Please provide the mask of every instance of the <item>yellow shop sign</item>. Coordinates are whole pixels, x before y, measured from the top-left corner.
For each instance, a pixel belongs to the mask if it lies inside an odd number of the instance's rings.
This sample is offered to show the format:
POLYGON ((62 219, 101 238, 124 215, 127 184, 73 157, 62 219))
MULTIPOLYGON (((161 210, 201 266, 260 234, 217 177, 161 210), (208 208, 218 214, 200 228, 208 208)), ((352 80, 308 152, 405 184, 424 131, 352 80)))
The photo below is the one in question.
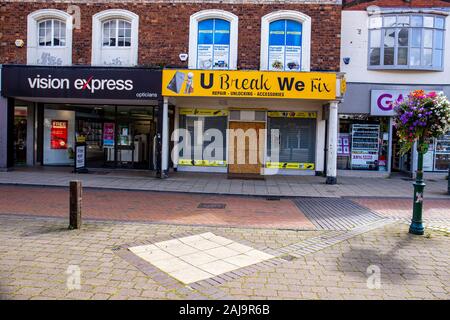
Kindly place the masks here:
POLYGON ((165 96, 185 97, 189 96, 196 97, 263 98, 306 99, 332 100, 336 98, 336 74, 332 73, 310 72, 269 72, 251 71, 203 70, 181 70, 165 69, 163 72, 163 79, 162 94, 165 96))

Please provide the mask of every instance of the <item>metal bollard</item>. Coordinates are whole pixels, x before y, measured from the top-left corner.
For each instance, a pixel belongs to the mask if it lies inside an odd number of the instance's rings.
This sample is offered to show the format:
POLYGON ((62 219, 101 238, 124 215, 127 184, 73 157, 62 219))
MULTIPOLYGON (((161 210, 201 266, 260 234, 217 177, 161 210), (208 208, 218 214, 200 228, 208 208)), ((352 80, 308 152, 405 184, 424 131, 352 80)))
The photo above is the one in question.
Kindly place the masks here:
POLYGON ((82 188, 81 181, 77 180, 73 180, 75 181, 70 181, 70 202, 69 215, 70 213, 69 229, 81 229, 81 212, 82 188))
POLYGON ((447 178, 448 182, 448 187, 447 191, 450 196, 450 163, 449 165, 448 174, 447 178))

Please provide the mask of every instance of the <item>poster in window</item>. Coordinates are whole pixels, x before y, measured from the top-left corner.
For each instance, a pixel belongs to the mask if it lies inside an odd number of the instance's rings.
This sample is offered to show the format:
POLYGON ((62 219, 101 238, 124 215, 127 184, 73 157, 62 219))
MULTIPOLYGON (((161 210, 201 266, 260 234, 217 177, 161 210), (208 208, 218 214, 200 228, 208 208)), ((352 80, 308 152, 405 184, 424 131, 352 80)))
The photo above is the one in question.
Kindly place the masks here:
POLYGON ((271 22, 269 26, 269 37, 268 60, 268 69, 278 71, 297 71, 301 70, 302 31, 302 24, 299 22, 291 20, 276 20, 278 21, 271 22))
POLYGON ((114 123, 104 123, 103 128, 103 146, 106 147, 113 147, 114 145, 114 132, 115 130, 114 123))
POLYGON ((280 71, 284 70, 284 55, 285 47, 283 46, 269 46, 269 70, 274 71, 280 71))
POLYGON ((67 149, 68 137, 68 121, 66 120, 52 120, 51 125, 51 149, 67 149))
POLYGON ((285 51, 285 65, 286 63, 285 70, 288 71, 299 71, 300 69, 301 48, 300 46, 286 46, 285 51))
POLYGON ((200 69, 211 69, 213 65, 213 45, 201 44, 202 45, 198 45, 197 56, 197 67, 200 69))
POLYGON ((228 69, 229 67, 229 60, 228 62, 229 56, 229 45, 214 45, 214 56, 213 54, 214 63, 213 65, 214 69, 228 69))

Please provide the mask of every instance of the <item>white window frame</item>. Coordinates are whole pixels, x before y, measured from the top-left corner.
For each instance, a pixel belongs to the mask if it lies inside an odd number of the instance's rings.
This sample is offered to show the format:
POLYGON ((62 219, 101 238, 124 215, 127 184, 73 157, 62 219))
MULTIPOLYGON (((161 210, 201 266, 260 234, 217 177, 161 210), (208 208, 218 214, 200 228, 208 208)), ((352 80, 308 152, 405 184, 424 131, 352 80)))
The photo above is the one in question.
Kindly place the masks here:
POLYGON ((261 40, 260 63, 260 70, 269 70, 268 65, 269 27, 270 23, 279 20, 291 20, 296 21, 302 24, 302 38, 301 71, 310 71, 311 34, 311 17, 299 11, 287 10, 279 10, 266 15, 261 18, 261 40))
POLYGON ((369 15, 368 41, 367 68, 370 70, 415 70, 438 71, 444 71, 445 57, 446 21, 446 16, 438 14, 418 13, 384 13, 377 15, 369 15), (412 45, 412 29, 420 30, 421 34, 421 39, 424 39, 424 30, 431 30, 433 35, 432 40, 432 65, 411 65, 411 50, 414 48, 420 49, 420 63, 422 63, 424 48, 424 44, 422 40, 419 47, 412 45), (392 65, 388 65, 384 64, 384 32, 390 29, 395 30, 394 47, 394 61, 392 65), (402 46, 408 48, 407 64, 403 65, 398 64, 398 30, 403 29, 408 29, 408 46, 402 46), (444 28, 437 28, 434 24, 432 28, 423 26, 419 27, 411 26, 411 20, 413 16, 419 16, 423 19, 426 17, 432 17, 434 22, 434 18, 443 18, 444 28), (380 41, 379 45, 380 53, 380 64, 370 65, 370 49, 379 47, 371 47, 372 31, 375 31, 380 29, 380 41), (410 25, 405 27, 395 26, 388 27, 384 26, 384 18, 389 17, 393 17, 397 19, 405 16, 409 17, 410 25), (434 34, 438 31, 442 31, 443 37, 442 49, 437 49, 434 42, 434 34), (441 66, 436 66, 433 62, 434 54, 435 50, 442 50, 441 62, 441 66), (370 22, 372 18, 381 18, 381 26, 377 27, 371 27, 370 22))
POLYGON ((229 70, 237 70, 237 59, 238 37, 238 17, 232 13, 222 10, 202 10, 190 16, 189 42, 188 65, 189 69, 196 69, 197 61, 198 28, 198 23, 203 20, 212 19, 222 19, 230 22, 230 53, 229 70))
POLYGON ((64 48, 67 50, 68 54, 67 61, 64 65, 72 65, 72 41, 73 19, 71 15, 66 12, 60 10, 52 9, 42 9, 30 13, 27 17, 27 64, 35 64, 37 57, 39 45, 38 29, 38 25, 41 21, 50 19, 54 19, 63 21, 66 25, 66 46, 48 47, 49 48, 55 48, 59 49, 64 48))
POLYGON ((138 44, 139 16, 130 11, 121 9, 111 9, 102 11, 94 15, 92 19, 92 44, 91 65, 102 65, 101 60, 102 41, 103 27, 103 23, 112 19, 120 19, 125 20, 131 23, 131 47, 118 47, 114 49, 130 50, 131 57, 130 55, 131 66, 134 66, 138 64, 138 44))

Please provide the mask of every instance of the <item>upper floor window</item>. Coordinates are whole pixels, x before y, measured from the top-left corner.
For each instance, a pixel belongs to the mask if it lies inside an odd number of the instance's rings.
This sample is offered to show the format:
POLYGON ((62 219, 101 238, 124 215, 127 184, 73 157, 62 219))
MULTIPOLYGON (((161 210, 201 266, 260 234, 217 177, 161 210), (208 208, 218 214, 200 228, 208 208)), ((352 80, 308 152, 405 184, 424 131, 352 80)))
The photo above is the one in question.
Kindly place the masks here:
POLYGON ((127 21, 120 19, 113 19, 107 21, 103 23, 103 40, 102 42, 104 47, 131 47, 131 23, 127 21))
POLYGON ((262 17, 261 38, 261 70, 288 71, 310 71, 310 53, 311 21, 310 17, 300 12, 287 10, 283 10, 274 12, 262 17))
POLYGON ((139 17, 130 11, 117 9, 101 11, 93 16, 92 51, 92 65, 122 66, 130 66, 137 65, 138 61, 138 25, 139 17))
POLYGON ((39 46, 56 47, 61 46, 65 46, 66 42, 66 26, 65 22, 59 20, 53 19, 47 19, 39 22, 39 46))
POLYGON ((443 66, 444 44, 445 21, 444 17, 436 15, 404 14, 402 15, 393 15, 371 16, 369 22, 369 68, 376 69, 407 69, 442 70, 443 66))
POLYGON ((301 70, 301 59, 302 37, 301 38, 302 30, 302 24, 298 21, 282 19, 271 22, 269 26, 268 70, 298 71, 301 70))
POLYGON ((222 19, 207 19, 199 22, 198 27, 197 56, 197 69, 229 69, 230 45, 230 22, 222 19))
POLYGON ((238 20, 237 16, 222 10, 203 10, 191 16, 190 25, 189 50, 189 68, 202 69, 236 69, 237 65, 237 28, 238 20))
POLYGON ((62 65, 71 65, 72 61, 72 16, 63 11, 51 9, 42 9, 34 12, 28 15, 27 22, 27 63, 30 64, 57 66, 62 65))

